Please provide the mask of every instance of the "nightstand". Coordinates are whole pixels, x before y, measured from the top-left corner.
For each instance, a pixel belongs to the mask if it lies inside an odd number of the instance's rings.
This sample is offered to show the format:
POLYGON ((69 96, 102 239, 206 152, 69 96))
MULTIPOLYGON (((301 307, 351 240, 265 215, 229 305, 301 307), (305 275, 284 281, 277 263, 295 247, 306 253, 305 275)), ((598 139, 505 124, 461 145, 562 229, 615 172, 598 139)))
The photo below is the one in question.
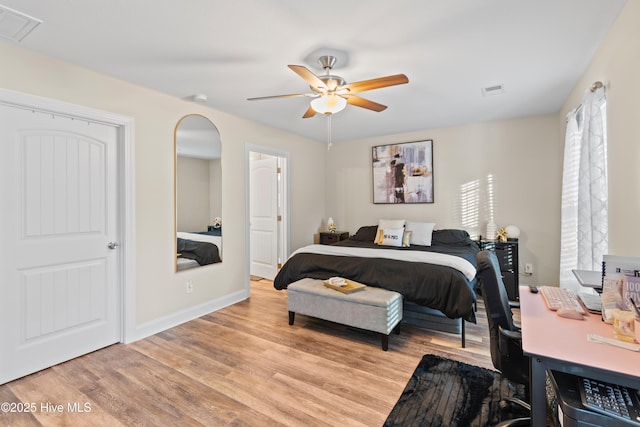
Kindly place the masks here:
POLYGON ((349 232, 336 231, 334 232, 324 231, 319 233, 319 243, 321 244, 330 245, 349 238, 349 232))
POLYGON ((510 301, 519 301, 519 271, 518 248, 518 240, 509 240, 506 242, 502 242, 495 240, 480 240, 480 250, 491 250, 495 251, 498 261, 504 284, 510 301))

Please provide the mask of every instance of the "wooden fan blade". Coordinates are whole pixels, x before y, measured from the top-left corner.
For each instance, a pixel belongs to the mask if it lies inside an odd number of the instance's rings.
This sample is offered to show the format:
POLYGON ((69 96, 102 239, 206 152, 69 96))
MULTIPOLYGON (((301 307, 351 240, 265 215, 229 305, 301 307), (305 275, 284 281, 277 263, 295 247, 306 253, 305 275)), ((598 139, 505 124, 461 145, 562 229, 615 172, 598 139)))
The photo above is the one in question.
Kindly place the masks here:
POLYGON ((303 118, 308 118, 313 117, 316 113, 316 112, 310 105, 309 107, 302 117, 303 118))
POLYGON ((344 89, 348 90, 351 94, 380 88, 408 83, 408 79, 406 75, 402 74, 395 75, 372 79, 351 83, 340 87, 338 91, 339 93, 344 89))
POLYGON ((358 96, 352 95, 340 95, 346 99, 348 104, 378 112, 385 110, 387 106, 366 99, 358 96))
POLYGON ((257 97, 247 98, 247 100, 260 100, 269 99, 280 98, 284 98, 303 97, 301 96, 310 97, 316 97, 319 95, 315 94, 303 93, 301 94, 291 94, 275 95, 271 96, 257 97))
POLYGON ((289 68, 295 72, 307 82, 311 87, 326 90, 327 88, 326 84, 321 80, 312 72, 303 66, 297 65, 288 65, 289 68))

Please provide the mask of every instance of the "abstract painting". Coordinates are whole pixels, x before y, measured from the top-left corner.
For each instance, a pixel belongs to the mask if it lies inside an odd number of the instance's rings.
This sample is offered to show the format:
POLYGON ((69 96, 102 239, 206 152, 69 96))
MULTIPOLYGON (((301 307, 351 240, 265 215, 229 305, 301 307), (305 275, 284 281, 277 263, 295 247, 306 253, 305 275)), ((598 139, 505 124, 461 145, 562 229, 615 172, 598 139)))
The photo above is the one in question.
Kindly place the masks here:
POLYGON ((433 140, 420 141, 376 146, 372 147, 373 189, 373 204, 434 203, 433 166, 433 140))

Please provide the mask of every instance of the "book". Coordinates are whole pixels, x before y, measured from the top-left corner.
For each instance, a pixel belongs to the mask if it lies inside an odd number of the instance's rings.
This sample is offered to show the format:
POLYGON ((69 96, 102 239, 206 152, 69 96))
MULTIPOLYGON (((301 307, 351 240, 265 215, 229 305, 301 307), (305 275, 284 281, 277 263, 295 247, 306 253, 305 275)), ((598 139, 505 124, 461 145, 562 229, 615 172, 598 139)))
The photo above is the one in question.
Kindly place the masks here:
POLYGON ((622 293, 623 298, 623 302, 627 304, 627 310, 634 311, 632 307, 630 307, 632 301, 635 303, 636 307, 640 304, 640 277, 634 276, 625 275, 624 277, 622 293))
POLYGON ((333 277, 323 281, 324 286, 346 294, 347 294, 362 290, 367 286, 364 284, 347 279, 333 277))
MULTIPOLYGON (((614 307, 613 300, 610 296, 615 294, 614 289, 619 293, 616 297, 617 308, 624 310, 633 310, 629 299, 633 299, 635 305, 640 304, 640 257, 634 257, 610 255, 603 255, 603 259, 602 268, 604 277, 602 298, 603 306, 606 310, 614 307)), ((603 309, 603 319, 610 324, 610 318, 603 309)))

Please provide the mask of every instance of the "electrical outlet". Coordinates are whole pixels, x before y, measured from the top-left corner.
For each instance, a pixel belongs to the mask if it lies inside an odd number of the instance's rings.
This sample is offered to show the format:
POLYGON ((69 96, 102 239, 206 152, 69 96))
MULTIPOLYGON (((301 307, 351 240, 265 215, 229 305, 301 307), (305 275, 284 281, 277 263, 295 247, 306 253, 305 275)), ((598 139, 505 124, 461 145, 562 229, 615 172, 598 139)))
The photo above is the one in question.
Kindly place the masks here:
POLYGON ((527 263, 525 264, 524 273, 527 274, 533 274, 533 265, 531 263, 527 263))
POLYGON ((192 281, 190 280, 188 280, 186 284, 186 293, 192 293, 194 289, 194 286, 192 281))

